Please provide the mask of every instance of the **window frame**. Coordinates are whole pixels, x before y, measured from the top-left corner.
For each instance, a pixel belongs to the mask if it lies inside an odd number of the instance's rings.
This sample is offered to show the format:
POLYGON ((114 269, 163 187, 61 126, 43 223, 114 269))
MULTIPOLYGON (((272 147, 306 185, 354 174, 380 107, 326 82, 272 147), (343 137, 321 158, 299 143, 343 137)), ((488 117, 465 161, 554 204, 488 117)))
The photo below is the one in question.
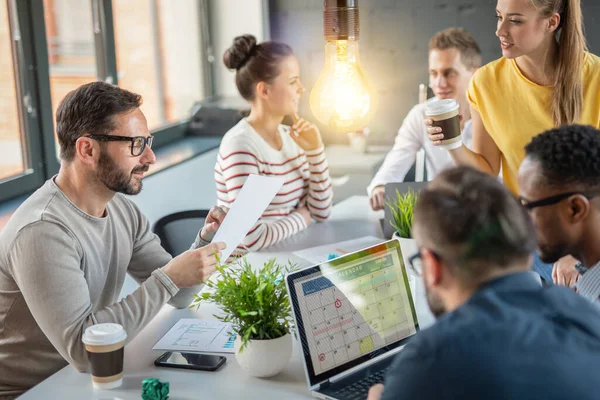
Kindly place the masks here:
POLYGON ((6 0, 7 12, 14 72, 16 88, 16 95, 23 160, 24 171, 19 174, 0 180, 0 201, 5 200, 35 189, 45 182, 46 170, 43 154, 42 130, 40 125, 41 109, 39 99, 39 88, 36 83, 35 52, 33 46, 33 37, 30 5, 28 1, 6 0))
MULTIPOLYGON (((20 58, 13 61, 17 92, 22 144, 28 146, 24 154, 28 161, 24 161, 24 167, 29 166, 23 173, 0 180, 0 202, 34 191, 59 171, 60 163, 56 158, 56 152, 50 83, 50 72, 43 0, 6 0, 8 7, 8 16, 11 33, 11 47, 13 54, 19 54, 20 58), (14 28, 19 28, 21 52, 14 50, 15 42, 13 32, 14 28), (13 28, 13 16, 19 25, 13 28), (28 104, 23 104, 27 95, 28 104)), ((92 8, 97 79, 118 85, 117 65, 112 0, 89 0, 92 8)), ((214 61, 211 30, 209 15, 209 0, 197 0, 200 24, 197 31, 201 38, 201 58, 204 88, 202 95, 204 99, 213 96, 215 91, 214 78, 214 61)), ((189 119, 185 118, 179 121, 165 125, 151 131, 155 138, 154 147, 156 149, 185 137, 189 119)))

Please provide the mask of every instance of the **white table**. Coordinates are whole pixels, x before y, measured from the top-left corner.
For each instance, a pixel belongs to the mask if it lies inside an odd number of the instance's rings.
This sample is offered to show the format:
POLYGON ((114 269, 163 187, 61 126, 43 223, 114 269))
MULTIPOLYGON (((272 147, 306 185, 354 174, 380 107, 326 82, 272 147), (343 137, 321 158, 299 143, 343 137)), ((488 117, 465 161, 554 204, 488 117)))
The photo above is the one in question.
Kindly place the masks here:
POLYGON ((329 166, 329 171, 334 189, 334 201, 342 201, 354 195, 362 195, 366 194, 366 188, 377 171, 383 162, 387 152, 389 149, 376 148, 370 147, 368 153, 355 151, 351 146, 347 145, 332 144, 326 146, 325 150, 329 166))
MULTIPOLYGON (((77 372, 73 367, 67 366, 20 397, 24 400, 52 398, 69 399, 95 399, 110 400, 141 399, 141 383, 144 379, 153 377, 170 383, 170 400, 182 399, 310 399, 302 364, 300 346, 295 342, 291 362, 283 372, 271 379, 260 379, 247 376, 236 363, 234 355, 230 354, 225 365, 216 372, 193 371, 155 367, 153 361, 164 352, 151 350, 155 343, 181 318, 210 318, 218 310, 214 305, 206 304, 196 311, 188 309, 178 310, 166 305, 157 316, 125 349, 124 383, 120 388, 108 391, 93 390, 90 375, 77 372)), ((331 219, 325 223, 311 225, 307 230, 265 252, 250 254, 247 258, 253 263, 261 263, 272 257, 284 260, 289 259, 306 267, 307 262, 292 255, 290 251, 371 235, 381 237, 380 220, 383 212, 371 212, 367 196, 354 196, 334 206, 331 219)), ((421 282, 418 278, 415 299, 419 320, 421 327, 429 325, 434 321, 427 307, 421 282)))

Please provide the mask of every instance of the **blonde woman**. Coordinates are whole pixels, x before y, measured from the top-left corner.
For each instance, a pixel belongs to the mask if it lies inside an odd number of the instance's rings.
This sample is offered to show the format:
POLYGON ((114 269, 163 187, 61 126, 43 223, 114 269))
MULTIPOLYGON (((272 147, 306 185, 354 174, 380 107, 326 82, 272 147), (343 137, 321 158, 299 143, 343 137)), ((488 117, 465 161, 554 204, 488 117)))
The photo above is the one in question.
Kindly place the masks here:
MULTIPOLYGON (((553 127, 576 122, 600 128, 600 59, 586 50, 580 0, 498 0, 496 9, 497 23, 496 35, 500 41, 503 57, 479 69, 474 75, 467 92, 473 128, 473 151, 463 146, 449 152, 451 156, 458 165, 469 165, 496 176, 501 170, 505 184, 514 194, 518 193, 517 178, 518 169, 524 157, 524 148, 534 136, 553 127)), ((573 270, 574 261, 563 260, 564 269, 569 270, 570 276, 566 276, 555 269, 555 281, 571 285, 577 277, 573 270)), ((431 126, 431 121, 427 119, 428 133, 433 143, 438 145, 443 137, 442 129, 431 126)), ((538 271, 547 280, 549 271, 544 274, 538 271)))

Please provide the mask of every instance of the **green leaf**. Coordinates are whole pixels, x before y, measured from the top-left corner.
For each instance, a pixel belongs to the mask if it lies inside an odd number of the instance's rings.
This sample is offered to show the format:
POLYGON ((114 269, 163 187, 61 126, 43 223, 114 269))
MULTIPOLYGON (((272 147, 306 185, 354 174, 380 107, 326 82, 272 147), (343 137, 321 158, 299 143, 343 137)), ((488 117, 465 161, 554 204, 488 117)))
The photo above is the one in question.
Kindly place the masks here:
POLYGON ((396 197, 391 201, 386 201, 386 206, 390 210, 392 218, 390 222, 391 226, 395 229, 399 236, 405 238, 412 238, 412 233, 413 211, 418 198, 418 192, 416 192, 410 187, 407 192, 403 195, 400 194, 398 190, 396 190, 396 197))
POLYGON ((250 340, 257 339, 271 339, 280 337, 290 332, 293 327, 293 321, 284 278, 285 274, 295 270, 297 266, 289 262, 285 264, 279 264, 274 258, 269 260, 260 268, 254 268, 245 257, 228 266, 218 265, 217 270, 220 274, 219 278, 206 284, 211 290, 195 297, 191 307, 198 307, 204 302, 216 303, 224 314, 217 319, 232 324, 233 330, 240 337, 242 351, 250 340))

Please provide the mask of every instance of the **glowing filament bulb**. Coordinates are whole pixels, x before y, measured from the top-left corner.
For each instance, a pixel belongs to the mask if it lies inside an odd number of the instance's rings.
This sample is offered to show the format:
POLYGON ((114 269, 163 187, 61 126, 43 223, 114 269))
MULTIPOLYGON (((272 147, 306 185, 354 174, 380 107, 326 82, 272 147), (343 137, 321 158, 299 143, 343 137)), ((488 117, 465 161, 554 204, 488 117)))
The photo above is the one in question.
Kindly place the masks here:
POLYGON ((377 107, 377 94, 360 64, 357 41, 339 40, 331 40, 326 43, 325 54, 325 65, 312 90, 310 100, 311 109, 318 121, 324 124, 332 131, 342 133, 353 132, 366 126, 372 117, 377 107))

